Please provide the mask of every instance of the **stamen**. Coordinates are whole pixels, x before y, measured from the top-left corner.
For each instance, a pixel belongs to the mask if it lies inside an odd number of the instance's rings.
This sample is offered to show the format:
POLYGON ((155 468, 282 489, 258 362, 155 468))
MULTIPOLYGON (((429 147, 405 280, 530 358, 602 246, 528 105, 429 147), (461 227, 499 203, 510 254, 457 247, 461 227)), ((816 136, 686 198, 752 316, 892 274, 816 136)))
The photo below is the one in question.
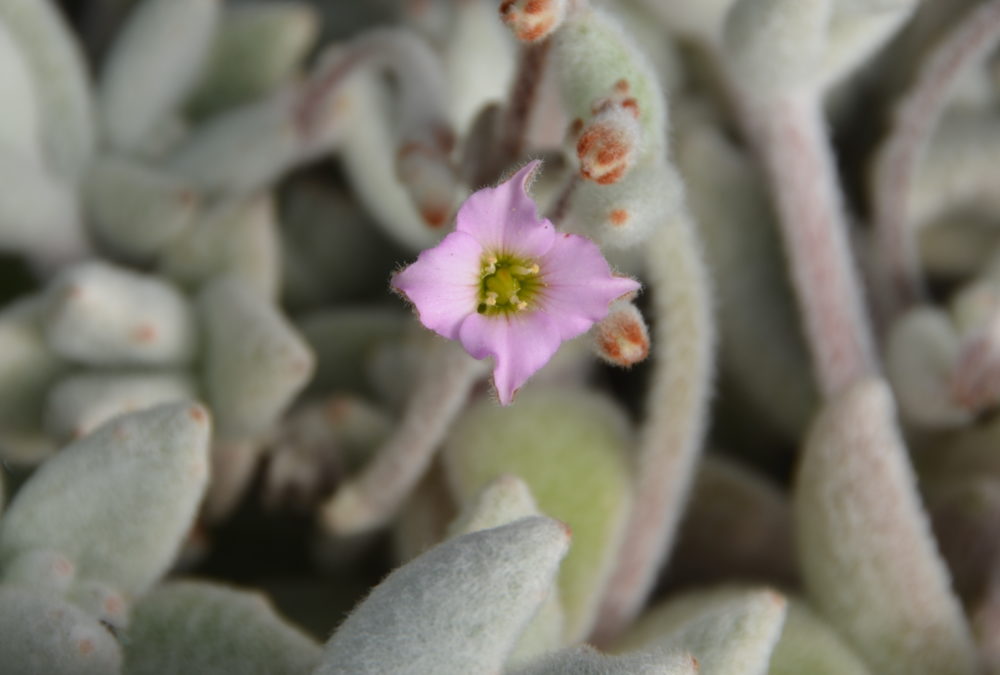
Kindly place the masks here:
POLYGON ((497 304, 498 294, 495 292, 488 292, 485 294, 484 303, 488 306, 494 306, 497 304))
POLYGON ((496 265, 499 259, 494 255, 490 255, 486 260, 486 266, 484 269, 484 275, 488 275, 496 273, 496 265))
POLYGON ((536 262, 529 267, 519 265, 511 266, 510 269, 512 273, 522 276, 530 276, 539 274, 540 268, 536 262))

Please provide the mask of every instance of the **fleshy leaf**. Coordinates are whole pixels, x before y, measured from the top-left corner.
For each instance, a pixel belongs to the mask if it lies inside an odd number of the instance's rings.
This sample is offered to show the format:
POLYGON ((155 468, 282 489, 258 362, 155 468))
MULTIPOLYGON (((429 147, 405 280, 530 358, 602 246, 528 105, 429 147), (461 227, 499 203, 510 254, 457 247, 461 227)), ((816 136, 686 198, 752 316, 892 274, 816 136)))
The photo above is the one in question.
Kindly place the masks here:
POLYGON ((947 571, 937 551, 915 488, 915 479, 897 426, 891 394, 882 380, 864 380, 846 390, 830 402, 811 428, 800 462, 793 501, 799 557, 805 587, 812 602, 853 645, 877 673, 888 675, 963 675, 976 672, 975 653, 969 627, 949 583, 947 571))
POLYGON ((698 663, 691 655, 681 651, 655 650, 618 655, 604 655, 586 644, 551 653, 541 657, 522 668, 511 671, 511 675, 698 675, 699 671, 698 663))
POLYGON ((741 590, 728 587, 690 593, 669 600, 645 614, 615 646, 616 651, 639 648, 670 648, 688 650, 698 660, 699 672, 709 675, 738 673, 742 675, 767 675, 771 656, 781 634, 788 601, 781 595, 771 590, 741 590))
POLYGON ((285 2, 278 4, 245 4, 226 7, 203 71, 186 107, 195 118, 205 118, 230 107, 248 102, 267 94, 292 77, 316 39, 319 28, 319 19, 313 6, 299 2, 285 2))
POLYGON ((137 595, 149 587, 170 565, 192 521, 207 484, 209 419, 206 409, 193 403, 171 404, 117 418, 65 448, 37 470, 17 494, 0 524, 0 566, 33 549, 55 549, 75 563, 78 578, 106 582, 128 595, 137 595))
POLYGON ((542 512, 565 521, 574 531, 574 542, 559 576, 560 598, 567 615, 565 639, 569 644, 585 637, 594 622, 601 591, 609 573, 630 503, 631 477, 626 452, 632 442, 627 424, 620 410, 609 399, 590 393, 540 386, 524 393, 522 399, 508 410, 484 400, 465 412, 445 445, 444 460, 449 481, 461 504, 468 501, 490 482, 504 474, 516 474, 528 484, 542 512))
POLYGON ((129 259, 145 262, 192 223, 201 210, 199 197, 188 182, 173 175, 139 163, 119 158, 104 157, 94 162, 87 172, 84 184, 84 198, 89 216, 89 222, 99 240, 117 253, 129 259))
MULTIPOLYGON (((31 72, 41 115, 41 140, 47 163, 58 176, 72 180, 78 176, 90 159, 96 144, 93 103, 88 80, 86 60, 57 7, 51 0, 4 0, 0 5, 0 17, 18 45, 31 72)), ((11 186, 4 180, 5 192, 11 186)))
POLYGON ((569 546, 569 529, 548 517, 528 517, 503 526, 464 535, 435 547, 391 574, 350 615, 327 643, 322 663, 314 675, 382 675, 389 672, 398 675, 487 675, 500 672, 507 655, 543 599, 569 546))
POLYGON ((165 584, 153 590, 134 606, 125 647, 125 672, 129 675, 163 675, 168 673, 210 675, 228 675, 235 672, 244 675, 307 675, 319 662, 320 646, 275 612, 267 598, 258 593, 244 591, 206 582, 181 581, 165 584))
POLYGON ((197 398, 196 386, 187 375, 173 372, 136 372, 130 373, 87 372, 64 377, 49 391, 46 415, 46 426, 49 432, 61 441, 73 440, 90 432, 108 420, 120 414, 146 409, 160 404, 197 398))
POLYGON ((312 352, 278 309, 232 278, 223 276, 208 285, 199 297, 199 311, 206 327, 205 342, 205 373, 207 394, 216 417, 218 430, 223 437, 236 438, 251 437, 270 428, 308 381, 314 369, 314 357, 312 352))
POLYGON ((281 245, 273 198, 261 195, 244 200, 223 203, 210 210, 170 242, 163 250, 159 266, 164 275, 189 288, 196 288, 219 275, 229 275, 267 299, 275 299, 278 293, 281 273, 281 245))
POLYGON ((118 641, 94 618, 89 616, 79 609, 58 599, 15 588, 0 587, 0 661, 7 675, 115 675, 121 671, 122 656, 118 641))
POLYGON ((106 59, 100 83, 100 104, 105 135, 112 146, 118 150, 133 151, 141 148, 147 136, 159 122, 176 109, 194 83, 200 68, 207 56, 221 10, 221 3, 217 0, 142 0, 131 12, 106 59))
POLYGON ((101 262, 87 262, 65 270, 49 287, 45 325, 46 338, 53 351, 69 360, 90 365, 135 365, 156 366, 184 364, 192 358, 195 347, 195 329, 193 313, 189 303, 176 288, 156 277, 141 274, 101 262))
MULTIPOLYGON (((453 535, 459 535, 503 525, 527 516, 542 515, 526 483, 515 475, 505 474, 488 484, 450 526, 448 531, 453 535)), ((507 661, 507 666, 511 667, 528 662, 544 653, 557 649, 563 644, 562 637, 565 620, 560 600, 554 582, 546 599, 523 633, 507 661)))

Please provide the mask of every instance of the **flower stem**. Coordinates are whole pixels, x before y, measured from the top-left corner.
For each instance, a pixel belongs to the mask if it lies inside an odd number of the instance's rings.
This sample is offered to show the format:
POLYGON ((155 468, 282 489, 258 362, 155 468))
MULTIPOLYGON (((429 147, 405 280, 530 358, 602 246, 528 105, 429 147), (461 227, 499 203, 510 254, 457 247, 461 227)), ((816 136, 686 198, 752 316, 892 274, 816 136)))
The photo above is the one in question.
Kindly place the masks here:
POLYGON ((647 416, 640 440, 633 507, 615 569, 606 589, 593 639, 604 644, 627 626, 644 604, 674 538, 702 444, 712 379, 715 335, 709 279, 691 217, 686 210, 677 219, 660 226, 647 243, 647 272, 653 287, 653 380, 647 401, 647 416))
POLYGON ((536 43, 522 45, 519 61, 507 107, 502 120, 499 141, 499 152, 505 165, 522 156, 526 148, 531 115, 535 108, 548 59, 551 43, 549 38, 536 43))
POLYGON ((484 372, 484 364, 474 360, 452 343, 436 342, 430 353, 419 383, 410 398, 402 420, 394 432, 360 476, 341 487, 321 509, 321 519, 326 528, 337 535, 357 534, 378 528, 389 521, 423 476, 450 426, 464 405, 471 388, 484 372))
POLYGON ((862 301, 859 281, 847 240, 847 224, 831 151, 825 132, 819 98, 815 91, 805 90, 757 98, 737 92, 744 128, 768 174, 800 309, 806 325, 806 333, 821 390, 829 396, 862 377, 877 373, 878 369, 869 322, 862 301))
POLYGON ((893 130, 878 151, 874 165, 873 183, 874 221, 880 258, 887 271, 890 310, 897 314, 925 298, 925 293, 919 267, 913 224, 909 222, 907 210, 918 165, 936 126, 954 85, 966 71, 985 56, 1000 41, 1000 1, 995 0, 974 7, 950 29, 946 36, 934 47, 925 59, 912 86, 896 108, 893 130))

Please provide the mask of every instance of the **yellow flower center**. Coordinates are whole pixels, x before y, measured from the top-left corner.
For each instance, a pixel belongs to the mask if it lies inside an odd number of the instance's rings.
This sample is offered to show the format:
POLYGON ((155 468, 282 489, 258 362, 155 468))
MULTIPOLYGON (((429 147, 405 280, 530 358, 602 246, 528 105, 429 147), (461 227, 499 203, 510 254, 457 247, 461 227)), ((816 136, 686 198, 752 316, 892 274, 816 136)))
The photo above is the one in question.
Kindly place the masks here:
POLYGON ((539 266, 533 262, 507 255, 486 254, 482 261, 480 288, 477 312, 490 316, 520 311, 528 308, 543 284, 539 278, 539 266))

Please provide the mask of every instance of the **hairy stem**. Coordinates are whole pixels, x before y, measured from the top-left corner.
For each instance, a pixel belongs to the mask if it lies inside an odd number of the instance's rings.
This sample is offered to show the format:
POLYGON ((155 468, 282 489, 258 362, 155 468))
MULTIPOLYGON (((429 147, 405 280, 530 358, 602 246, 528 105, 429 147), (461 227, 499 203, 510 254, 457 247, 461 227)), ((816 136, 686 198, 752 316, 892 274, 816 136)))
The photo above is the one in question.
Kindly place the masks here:
POLYGON ((436 451, 454 420, 462 408, 472 387, 484 372, 484 364, 474 360, 452 343, 437 342, 429 354, 425 370, 411 396, 402 420, 373 460, 359 476, 341 487, 321 509, 321 520, 328 530, 339 535, 357 534, 378 528, 390 520, 427 470, 436 451))
POLYGON ((824 127, 819 98, 813 90, 773 95, 764 99, 738 95, 745 130, 767 172, 775 202, 793 280, 819 385, 826 396, 839 391, 859 378, 876 373, 878 369, 868 317, 862 301, 859 280, 848 244, 847 224, 831 151, 824 127))
POLYGON ((703 438, 712 378, 715 335, 709 279, 691 217, 685 209, 681 216, 659 228, 646 244, 647 270, 653 289, 653 378, 647 401, 647 417, 639 442, 634 503, 615 569, 605 591, 593 639, 604 644, 626 627, 642 608, 672 544, 692 480, 703 438))
POLYGON ((548 60, 551 43, 548 38, 539 42, 522 46, 518 65, 508 103, 501 124, 499 139, 499 153, 505 165, 522 156, 526 148, 529 126, 548 60))
POLYGON ((916 171, 954 85, 966 71, 983 58, 1000 40, 1000 1, 995 0, 972 8, 932 50, 925 59, 910 90, 899 103, 895 111, 894 127, 875 158, 872 189, 875 231, 877 236, 878 251, 889 285, 887 295, 892 313, 899 313, 925 298, 913 228, 909 220, 907 210, 916 171))

